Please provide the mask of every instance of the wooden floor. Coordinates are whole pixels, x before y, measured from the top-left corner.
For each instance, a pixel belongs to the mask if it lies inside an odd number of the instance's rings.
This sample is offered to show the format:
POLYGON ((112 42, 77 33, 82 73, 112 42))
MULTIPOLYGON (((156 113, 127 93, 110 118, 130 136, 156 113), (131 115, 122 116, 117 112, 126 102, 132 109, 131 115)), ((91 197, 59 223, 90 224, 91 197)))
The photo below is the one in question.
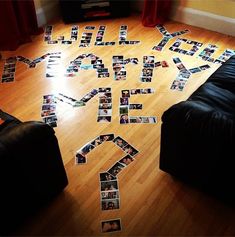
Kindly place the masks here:
MULTIPOLYGON (((107 26, 104 41, 118 41, 118 35, 120 24, 128 25, 128 40, 141 40, 141 45, 125 46, 93 46, 95 35, 92 40, 92 46, 88 48, 78 48, 79 41, 70 45, 47 45, 43 40, 43 34, 35 37, 32 42, 24 45, 14 52, 3 52, 3 57, 20 55, 32 59, 39 57, 47 52, 62 52, 62 66, 65 70, 69 63, 82 53, 92 53, 102 58, 110 73, 110 78, 98 79, 95 71, 91 70, 79 72, 79 76, 72 78, 65 78, 61 74, 61 78, 51 79, 45 77, 46 62, 39 63, 35 69, 28 69, 27 65, 17 62, 16 82, 0 84, 0 108, 23 121, 34 120, 40 120, 40 114, 43 95, 55 92, 61 92, 72 97, 79 99, 93 88, 106 87, 111 87, 113 92, 113 114, 111 123, 97 123, 98 97, 89 101, 86 107, 73 108, 69 105, 60 103, 57 105, 58 125, 55 129, 69 180, 69 184, 61 195, 56 198, 51 204, 22 226, 14 235, 67 236, 172 236, 209 236, 235 235, 235 214, 234 209, 211 197, 193 188, 187 186, 159 169, 160 138, 161 116, 166 109, 177 102, 184 100, 210 76, 219 66, 212 64, 209 70, 193 75, 182 92, 169 90, 170 86, 179 71, 173 62, 171 57, 179 57, 188 69, 207 64, 196 56, 191 57, 170 51, 169 47, 175 42, 175 38, 170 40, 162 52, 152 51, 152 47, 161 40, 161 34, 156 29, 142 27, 139 16, 132 16, 127 18, 103 20, 86 23, 76 23, 80 26, 79 40, 85 25, 93 25, 97 27, 103 24, 107 26), (118 175, 119 183, 121 206, 119 210, 101 211, 100 198, 99 172, 105 171, 125 154, 112 143, 102 144, 89 153, 87 164, 78 166, 74 165, 74 155, 77 149, 100 134, 113 133, 122 137, 139 150, 136 160, 118 175), (143 111, 133 111, 132 115, 157 116, 158 124, 139 124, 119 125, 119 100, 122 89, 133 89, 136 88, 152 88, 156 90, 155 94, 131 97, 131 102, 143 103, 143 111), (159 68, 155 69, 152 83, 140 83, 139 78, 142 67, 142 59, 143 55, 154 55, 157 61, 165 60, 169 63, 169 68, 159 68), (135 57, 139 59, 139 65, 127 65, 127 81, 113 81, 112 60, 113 55, 122 55, 126 58, 135 57), (103 220, 121 218, 123 231, 109 234, 102 234, 100 222, 103 220)), ((218 56, 227 48, 235 49, 235 38, 174 22, 169 22, 164 25, 171 32, 188 29, 191 31, 181 37, 204 43, 202 49, 209 43, 218 45, 219 49, 214 56, 218 56)), ((63 35, 69 38, 71 25, 66 25, 61 21, 54 22, 53 38, 63 35)), ((3 60, 0 65, 2 73, 3 60)))

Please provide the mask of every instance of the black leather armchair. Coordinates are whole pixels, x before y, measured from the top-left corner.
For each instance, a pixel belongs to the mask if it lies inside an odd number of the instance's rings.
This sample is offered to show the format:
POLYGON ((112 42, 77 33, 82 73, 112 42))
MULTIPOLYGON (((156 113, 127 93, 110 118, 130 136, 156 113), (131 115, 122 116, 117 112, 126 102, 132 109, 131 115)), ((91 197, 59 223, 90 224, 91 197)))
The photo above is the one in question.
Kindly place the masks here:
POLYGON ((235 180, 235 81, 235 56, 233 56, 210 76, 208 80, 195 91, 187 100, 174 105, 164 112, 162 117, 161 138, 160 165, 160 169, 182 179, 187 182, 198 186, 223 198, 234 200, 235 196, 234 188, 235 180))
POLYGON ((6 234, 19 224, 23 219, 31 214, 54 197, 65 188, 68 182, 60 152, 57 139, 52 128, 45 123, 33 121, 27 122, 22 122, 10 115, 0 110, 0 116, 5 122, 0 127, 0 185, 1 189, 0 200, 0 207, 1 223, 0 234, 6 234))

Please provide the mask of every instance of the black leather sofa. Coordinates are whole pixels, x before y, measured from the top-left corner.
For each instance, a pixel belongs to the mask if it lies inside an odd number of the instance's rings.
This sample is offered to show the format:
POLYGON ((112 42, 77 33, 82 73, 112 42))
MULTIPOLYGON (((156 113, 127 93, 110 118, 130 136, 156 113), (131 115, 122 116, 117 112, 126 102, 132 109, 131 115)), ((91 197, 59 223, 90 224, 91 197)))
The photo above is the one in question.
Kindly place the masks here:
POLYGON ((199 87, 188 99, 172 106, 164 112, 162 117, 161 134, 160 169, 189 183, 197 186, 210 193, 214 193, 217 197, 229 200, 235 200, 235 193, 234 189, 235 179, 235 56, 233 56, 213 73, 204 84, 199 87))
POLYGON ((22 122, 10 115, 0 110, 0 114, 1 122, 4 121, 0 126, 0 186, 1 190, 0 199, 0 214, 1 218, 0 229, 0 235, 6 235, 10 233, 27 218, 34 213, 41 207, 45 205, 66 187, 68 182, 57 140, 53 128, 46 124, 41 122, 32 121, 26 122, 22 122))

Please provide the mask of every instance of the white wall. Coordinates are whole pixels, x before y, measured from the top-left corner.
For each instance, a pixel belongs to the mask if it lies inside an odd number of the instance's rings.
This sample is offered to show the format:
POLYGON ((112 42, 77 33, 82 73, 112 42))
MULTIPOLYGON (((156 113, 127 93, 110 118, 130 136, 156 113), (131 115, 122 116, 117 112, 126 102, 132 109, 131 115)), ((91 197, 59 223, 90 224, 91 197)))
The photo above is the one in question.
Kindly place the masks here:
POLYGON ((235 2, 231 0, 193 0, 174 0, 174 4, 171 16, 172 20, 195 26, 214 31, 228 35, 235 36, 235 2), (230 3, 230 7, 228 10, 226 4, 230 3))

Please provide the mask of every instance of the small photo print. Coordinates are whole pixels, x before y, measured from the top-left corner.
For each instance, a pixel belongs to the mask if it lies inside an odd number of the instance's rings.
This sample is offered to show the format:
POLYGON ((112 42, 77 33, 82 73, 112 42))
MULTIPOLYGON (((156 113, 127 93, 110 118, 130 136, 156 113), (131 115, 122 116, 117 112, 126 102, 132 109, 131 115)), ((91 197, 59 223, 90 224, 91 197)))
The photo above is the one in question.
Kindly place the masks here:
POLYGON ((107 87, 102 87, 104 88, 99 88, 98 90, 99 94, 101 92, 108 93, 106 92, 111 92, 111 88, 109 87, 105 88, 107 87))
POLYGON ((113 180, 109 181, 102 181, 101 184, 101 191, 114 191, 118 190, 118 184, 117 180, 113 180))
POLYGON ((121 73, 121 75, 115 74, 114 79, 115 80, 119 81, 124 80, 126 80, 126 75, 122 75, 121 73))
POLYGON ((110 174, 106 172, 102 173, 100 173, 100 181, 102 182, 103 181, 107 181, 116 180, 116 177, 115 177, 110 174))
POLYGON ((88 161, 86 161, 86 157, 83 155, 79 153, 76 153, 75 158, 75 164, 84 164, 88 161))
POLYGON ((101 116, 105 115, 106 116, 111 116, 112 114, 112 109, 99 109, 98 111, 98 115, 101 116))
POLYGON ((211 67, 208 65, 204 65, 199 67, 201 70, 205 70, 211 67))
POLYGON ((45 110, 41 112, 41 117, 55 116, 55 114, 56 116, 55 111, 45 110))
POLYGON ((128 114, 124 114, 120 115, 120 124, 129 124, 129 119, 128 114))
POLYGON ((128 105, 129 103, 129 98, 127 97, 121 97, 120 100, 120 105, 128 105))
POLYGON ((122 148, 128 144, 124 139, 119 136, 117 136, 113 141, 116 145, 122 148))
POLYGON ((144 89, 140 89, 140 93, 143 94, 149 94, 154 93, 154 89, 152 88, 148 88, 144 89))
POLYGON ((56 104, 57 102, 56 98, 54 97, 50 97, 52 98, 43 98, 43 104, 56 104))
POLYGON ((55 98, 55 95, 51 94, 47 95, 45 95, 44 94, 43 99, 51 99, 51 100, 55 98))
POLYGON ((72 44, 72 41, 70 40, 62 40, 61 43, 64 44, 72 44))
POLYGON ((119 113, 120 115, 124 114, 128 114, 129 107, 126 105, 124 106, 120 106, 119 109, 119 113))
POLYGON ((110 92, 100 92, 99 95, 101 99, 104 98, 111 98, 112 97, 112 93, 110 92))
POLYGON ((59 36, 58 39, 60 41, 64 40, 64 36, 59 36))
POLYGON ((100 104, 99 105, 99 109, 112 109, 112 103, 102 103, 100 104))
POLYGON ((128 166, 130 163, 134 161, 134 160, 133 156, 132 158, 129 154, 127 155, 120 160, 119 159, 119 163, 123 164, 124 166, 128 166))
POLYGON ((93 145, 95 147, 100 146, 98 145, 102 144, 102 139, 101 141, 100 137, 95 138, 92 142, 91 140, 91 145, 93 145))
POLYGON ((128 90, 122 90, 121 93, 122 93, 122 97, 130 97, 130 91, 128 90))
POLYGON ((109 200, 102 200, 102 204, 101 207, 102 205, 102 210, 112 210, 119 209, 120 204, 119 203, 119 199, 111 199, 109 200))
POLYGON ((133 95, 140 94, 141 93, 141 89, 131 89, 130 91, 132 96, 133 95))
POLYGON ((121 219, 115 219, 111 220, 106 220, 101 222, 101 231, 102 233, 111 232, 121 231, 121 219))
POLYGON ((111 174, 111 175, 116 177, 118 174, 119 173, 120 173, 125 166, 122 164, 118 162, 114 165, 114 166, 107 171, 107 172, 111 174))
POLYGON ((128 144, 129 145, 127 145, 123 148, 124 152, 132 156, 133 158, 138 152, 135 148, 128 144))
POLYGON ((159 61, 154 63, 154 67, 158 67, 161 66, 161 62, 159 61))
POLYGON ((107 134, 103 135, 100 135, 100 139, 102 142, 107 141, 113 141, 114 137, 114 134, 107 134))
POLYGON ((173 58, 173 62, 176 64, 182 63, 181 62, 181 61, 178 57, 174 57, 176 58, 173 58))
POLYGON ((42 105, 42 110, 46 110, 55 111, 56 109, 56 105, 52 104, 46 104, 42 105))
POLYGON ((182 91, 184 88, 187 81, 186 80, 182 80, 178 79, 180 80, 174 80, 170 89, 175 90, 182 91))
POLYGON ((85 26, 85 30, 94 30, 95 28, 95 26, 85 26))
POLYGON ((81 148, 81 149, 77 152, 83 155, 85 155, 89 153, 89 152, 95 148, 92 144, 89 143, 87 144, 81 148))
POLYGON ((130 104, 129 107, 130 110, 141 110, 143 106, 141 105, 143 104, 130 104))
POLYGON ((123 69, 123 64, 119 63, 113 63, 113 71, 116 73, 120 71, 121 71, 122 67, 123 69))
POLYGON ((164 67, 169 67, 168 63, 165 61, 161 61, 161 66, 164 67))
POLYGON ((150 64, 154 63, 155 57, 153 56, 143 56, 143 63, 146 64, 150 64))
POLYGON ((44 123, 52 123, 57 121, 57 119, 56 115, 51 115, 53 116, 44 117, 42 118, 44 123))
POLYGON ((180 70, 186 69, 184 65, 181 63, 179 64, 177 64, 176 67, 180 70))
POLYGON ((181 70, 178 75, 178 77, 187 78, 188 79, 189 78, 191 74, 189 70, 181 70))
POLYGON ((112 103, 112 98, 100 98, 99 101, 100 104, 108 104, 112 103))
POLYGON ((143 68, 142 71, 142 75, 145 77, 154 75, 153 74, 153 69, 149 68, 143 68))
POLYGON ((152 81, 152 77, 150 76, 146 77, 140 77, 140 81, 143 82, 151 82, 152 81))
POLYGON ((123 63, 123 56, 119 55, 115 56, 113 56, 113 63, 123 63))
POLYGON ((104 191, 106 192, 101 192, 101 199, 104 200, 111 199, 115 199, 119 198, 119 192, 117 191, 108 191, 110 192, 104 191))
POLYGON ((52 127, 57 127, 57 125, 56 121, 52 121, 54 122, 48 122, 47 124, 52 127))
POLYGON ((98 122, 103 123, 107 122, 111 122, 111 116, 98 116, 97 121, 98 122))
POLYGON ((149 124, 157 123, 157 118, 153 116, 147 117, 148 116, 143 116, 142 118, 141 116, 142 123, 149 124))

